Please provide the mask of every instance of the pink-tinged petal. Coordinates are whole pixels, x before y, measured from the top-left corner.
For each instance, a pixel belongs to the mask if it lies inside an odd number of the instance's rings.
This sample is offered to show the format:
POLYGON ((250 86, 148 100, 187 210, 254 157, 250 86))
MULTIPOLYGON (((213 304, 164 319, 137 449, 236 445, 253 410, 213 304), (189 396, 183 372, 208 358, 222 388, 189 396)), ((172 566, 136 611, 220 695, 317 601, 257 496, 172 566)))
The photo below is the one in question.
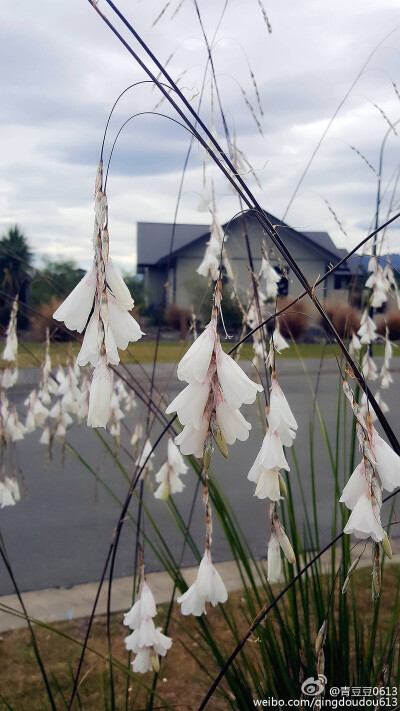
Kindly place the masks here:
POLYGON ((182 381, 190 382, 197 381, 201 383, 205 380, 214 348, 216 337, 215 323, 212 320, 206 327, 202 334, 197 338, 183 357, 178 366, 177 373, 177 377, 182 381))
POLYGON ((56 311, 53 315, 53 318, 59 321, 63 321, 69 329, 82 332, 88 320, 90 312, 92 308, 96 287, 96 271, 94 263, 92 267, 56 311))

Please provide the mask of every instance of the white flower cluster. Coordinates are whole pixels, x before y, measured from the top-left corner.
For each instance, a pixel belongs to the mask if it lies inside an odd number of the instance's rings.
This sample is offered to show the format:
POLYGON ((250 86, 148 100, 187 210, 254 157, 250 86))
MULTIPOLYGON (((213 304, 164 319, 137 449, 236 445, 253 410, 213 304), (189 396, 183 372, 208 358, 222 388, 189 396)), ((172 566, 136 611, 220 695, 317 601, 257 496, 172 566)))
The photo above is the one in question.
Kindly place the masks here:
POLYGON ((270 403, 267 415, 268 427, 260 450, 253 465, 248 474, 248 479, 256 484, 255 496, 261 499, 267 498, 274 502, 278 501, 281 497, 282 478, 280 474, 280 469, 290 470, 282 446, 292 447, 298 426, 285 396, 279 385, 276 373, 272 372, 270 395, 270 403))
POLYGON ((230 263, 227 256, 225 248, 225 244, 227 237, 224 233, 216 215, 215 210, 211 210, 212 222, 210 229, 210 239, 207 245, 203 260, 196 271, 200 276, 209 277, 214 281, 219 280, 219 271, 221 260, 224 267, 229 278, 233 280, 233 275, 230 263))
POLYGON ((166 500, 170 494, 183 492, 184 484, 179 477, 187 472, 188 467, 178 449, 171 438, 168 437, 167 460, 162 466, 155 476, 156 481, 159 485, 154 494, 155 498, 159 499, 166 500))
POLYGON ((371 537, 375 542, 383 542, 388 539, 380 521, 380 512, 382 504, 382 490, 385 489, 390 492, 400 485, 400 458, 380 436, 373 426, 369 415, 365 420, 358 405, 354 402, 353 395, 349 385, 346 381, 343 387, 346 395, 350 402, 357 421, 357 433, 363 456, 362 460, 352 474, 343 491, 340 499, 352 512, 343 532, 353 534, 358 538, 363 539, 371 537))
POLYGON ((6 332, 6 344, 2 356, 3 360, 10 362, 17 361, 18 355, 17 321, 18 307, 18 296, 16 296, 13 301, 9 323, 6 332))
POLYGON ((165 656, 167 651, 172 646, 172 640, 161 632, 161 627, 155 628, 153 618, 157 613, 155 601, 149 586, 144 579, 141 588, 141 593, 139 598, 128 613, 124 614, 124 624, 134 631, 124 639, 127 650, 131 651, 136 654, 135 658, 132 663, 133 672, 145 673, 153 670, 159 672, 159 660, 158 655, 165 656))
POLYGON ((130 341, 137 341, 143 334, 138 324, 129 312, 133 307, 134 303, 129 291, 118 269, 109 256, 108 215, 107 197, 102 190, 102 164, 100 163, 96 179, 95 194, 94 261, 91 268, 54 314, 55 319, 64 322, 67 327, 80 333, 86 327, 82 346, 77 358, 77 363, 82 366, 90 362, 95 368, 91 385, 87 425, 94 427, 106 427, 109 416, 112 387, 112 374, 107 364, 117 365, 119 361, 118 348, 125 350, 130 341))
POLYGON ((20 500, 20 492, 19 485, 15 477, 11 478, 6 476, 5 475, 3 481, 0 481, 0 508, 2 509, 8 506, 14 506, 16 502, 20 500))
POLYGON ((278 295, 278 285, 281 279, 281 275, 272 267, 265 252, 262 259, 260 274, 265 280, 266 284, 266 299, 276 299, 278 295))
POLYGON ((365 286, 371 289, 372 293, 370 303, 370 307, 375 308, 380 308, 387 300, 394 280, 393 273, 389 264, 388 264, 384 271, 380 266, 376 257, 372 256, 369 261, 368 268, 370 275, 366 281, 365 286))
POLYGON ((213 565, 210 550, 207 548, 201 561, 195 582, 191 585, 185 593, 178 598, 178 601, 181 605, 181 611, 183 615, 187 615, 191 614, 198 616, 206 613, 206 601, 215 606, 219 603, 225 603, 228 597, 228 593, 220 575, 213 565))
POLYGON ((180 421, 184 426, 183 430, 175 439, 183 455, 193 454, 198 457, 203 457, 204 443, 210 428, 218 447, 221 441, 232 445, 236 439, 243 441, 248 438, 251 425, 245 419, 239 409, 243 403, 249 404, 255 401, 257 393, 263 390, 263 386, 250 380, 237 363, 223 351, 216 330, 216 315, 192 345, 179 364, 177 374, 179 379, 187 382, 188 386, 173 400, 166 410, 167 415, 176 411, 180 421))
POLYGON ((361 345, 368 345, 376 340, 377 336, 375 324, 373 320, 369 315, 369 309, 365 308, 361 318, 360 327, 357 332, 359 337, 361 345))

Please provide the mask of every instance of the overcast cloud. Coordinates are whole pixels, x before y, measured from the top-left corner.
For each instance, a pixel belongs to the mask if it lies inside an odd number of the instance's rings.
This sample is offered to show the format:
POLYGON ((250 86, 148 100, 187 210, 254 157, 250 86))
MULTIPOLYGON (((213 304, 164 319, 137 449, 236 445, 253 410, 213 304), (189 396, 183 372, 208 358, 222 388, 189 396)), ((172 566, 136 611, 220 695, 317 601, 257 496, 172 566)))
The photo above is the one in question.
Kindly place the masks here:
MULTIPOLYGON (((399 64, 400 12, 397 0, 381 0, 373 5, 360 0, 299 0, 290 3, 264 1, 273 32, 267 31, 257 0, 229 0, 214 42, 213 56, 220 94, 230 132, 236 131, 238 144, 256 170, 262 191, 249 176, 249 184, 262 205, 281 220, 298 180, 323 130, 366 60, 384 36, 393 33, 379 46, 329 131, 285 220, 304 230, 328 230, 337 245, 352 248, 369 231, 375 212, 376 176, 348 145, 352 145, 377 169, 380 146, 388 126, 375 103, 393 123, 400 119, 400 101, 394 86, 400 87, 399 64), (253 105, 257 106, 248 65, 257 79, 264 113, 261 136, 242 98, 242 87, 253 105), (341 232, 325 202, 336 212, 348 237, 341 232)), ((37 255, 70 257, 86 268, 90 263, 93 214, 93 185, 105 123, 114 99, 129 85, 146 77, 87 1, 15 0, 3 7, 0 32, 1 118, 0 231, 17 222, 26 233, 37 255)), ((132 269, 136 259, 135 221, 172 221, 189 134, 169 120, 147 114, 131 120, 122 133, 115 150, 108 185, 112 255, 127 269, 132 269)), ((163 63, 175 51, 168 68, 174 78, 182 76, 181 85, 196 109, 207 57, 193 0, 185 0, 174 20, 170 20, 179 0, 173 0, 161 20, 152 28, 152 23, 165 5, 165 0, 116 0, 118 6, 163 63)), ((202 183, 201 152, 196 142, 190 159, 177 221, 206 223, 206 215, 197 211, 202 183)), ((106 156, 121 124, 132 114, 152 111, 160 96, 146 84, 128 92, 121 101, 109 128, 106 156)), ((392 130, 386 142, 381 220, 386 216, 399 162, 399 138, 392 130)), ((238 209, 238 202, 215 167, 210 169, 215 181, 220 219, 227 221, 238 209)), ((226 0, 200 0, 199 5, 206 33, 212 39, 226 0)), ((99 0, 99 6, 138 52, 138 46, 120 24, 105 0, 99 0)), ((210 82, 208 74, 201 114, 206 123, 210 123, 210 82)), ((400 227, 390 229, 390 250, 400 252, 400 227)), ((222 141, 222 121, 216 105, 215 127, 222 141)), ((165 101, 157 110, 175 116, 165 101)))

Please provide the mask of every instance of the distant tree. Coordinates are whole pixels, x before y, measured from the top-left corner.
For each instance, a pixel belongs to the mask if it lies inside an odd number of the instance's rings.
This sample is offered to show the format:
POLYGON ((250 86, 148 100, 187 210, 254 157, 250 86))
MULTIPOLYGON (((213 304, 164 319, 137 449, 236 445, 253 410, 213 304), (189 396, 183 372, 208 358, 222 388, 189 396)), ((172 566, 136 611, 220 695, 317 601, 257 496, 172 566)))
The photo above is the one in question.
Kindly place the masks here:
POLYGON ((37 271, 31 282, 31 287, 30 291, 31 301, 34 306, 45 303, 50 303, 52 299, 62 300, 69 294, 82 278, 86 271, 78 267, 73 260, 64 260, 60 259, 52 260, 45 258, 41 269, 37 271))
MULTIPOLYGON (((26 300, 33 256, 26 237, 20 230, 18 226, 14 224, 0 239, 0 320, 3 325, 7 324, 13 298, 19 294, 19 300, 21 305, 25 304, 26 300)), ((23 328, 27 326, 27 320, 22 307, 19 314, 19 326, 23 328)))
POLYGON ((134 307, 138 314, 143 314, 146 310, 145 298, 144 289, 143 279, 141 275, 129 275, 125 272, 123 272, 123 277, 125 282, 129 289, 133 299, 134 299, 135 305, 134 307))

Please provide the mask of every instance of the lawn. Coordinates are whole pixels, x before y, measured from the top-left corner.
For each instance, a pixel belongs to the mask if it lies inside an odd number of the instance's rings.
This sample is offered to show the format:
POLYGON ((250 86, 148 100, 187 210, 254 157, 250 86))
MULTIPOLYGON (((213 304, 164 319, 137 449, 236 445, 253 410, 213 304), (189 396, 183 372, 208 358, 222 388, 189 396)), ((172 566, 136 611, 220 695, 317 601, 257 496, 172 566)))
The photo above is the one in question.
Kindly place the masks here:
MULTIPOLYGON (((336 346, 319 343, 306 343, 295 346, 292 345, 277 358, 297 358, 298 354, 303 358, 331 358, 340 356, 340 349, 336 346)), ((142 340, 132 345, 125 351, 120 351, 121 362, 127 364, 138 362, 143 363, 153 363, 156 345, 155 341, 142 340)), ((26 342, 19 345, 18 365, 20 368, 39 367, 43 363, 44 355, 44 344, 35 342, 26 342)), ((78 354, 80 343, 75 342, 56 342, 51 344, 51 356, 53 365, 64 365, 78 354)), ((190 345, 180 341, 166 342, 162 341, 158 346, 157 362, 177 362, 183 355, 190 345)), ((251 343, 244 343, 239 354, 242 359, 253 359, 253 349, 251 343)), ((374 350, 374 355, 383 357, 384 345, 375 345, 374 350)), ((222 343, 224 350, 229 351, 234 344, 233 340, 222 343)), ((394 356, 400 356, 400 349, 395 347, 394 356)), ((5 368, 4 360, 0 368, 5 368)))
MULTIPOLYGON (((211 681, 218 671, 209 649, 204 646, 198 621, 192 617, 182 617, 176 604, 168 634, 173 637, 173 646, 161 663, 160 676, 157 691, 170 704, 181 711, 191 711, 197 708, 211 681)), ((21 629, 3 633, 0 644, 2 662, 0 708, 15 711, 40 711, 49 708, 36 662, 28 631, 21 629)), ((90 650, 87 654, 76 707, 86 711, 100 711, 109 708, 109 671, 107 659, 106 620, 104 616, 97 616, 89 642, 90 650)), ((59 709, 66 708, 72 687, 72 680, 78 661, 80 646, 44 627, 36 629, 38 643, 59 709)), ((128 710, 145 709, 145 693, 142 684, 152 685, 152 674, 130 676, 126 684, 127 676, 117 669, 115 673, 115 708, 121 711, 125 708, 125 692, 129 697, 128 710)), ((373 615, 370 567, 354 573, 355 604, 363 622, 364 633, 367 637, 373 615)), ((382 599, 380 609, 380 629, 385 630, 389 624, 392 609, 396 602, 394 593, 400 571, 400 565, 387 564, 384 571, 382 599)), ((222 654, 227 657, 235 645, 220 609, 209 608, 206 619, 222 654)), ((112 652, 115 659, 124 664, 127 659, 123 641, 128 631, 122 626, 122 614, 112 614, 111 624, 112 652)), ((244 598, 238 593, 231 593, 227 604, 242 636, 247 629, 246 612, 243 608, 244 598)), ((59 623, 54 627, 63 634, 83 641, 87 620, 81 619, 59 623)), ((222 695, 216 694, 209 704, 210 711, 224 711, 229 707, 222 695)), ((255 635, 246 648, 251 657, 258 654, 255 635)), ((162 624, 168 605, 161 605, 158 609, 157 623, 162 624)), ((272 625, 278 630, 272 614, 263 624, 272 625)), ((154 707, 165 707, 160 699, 155 699, 154 707)))

